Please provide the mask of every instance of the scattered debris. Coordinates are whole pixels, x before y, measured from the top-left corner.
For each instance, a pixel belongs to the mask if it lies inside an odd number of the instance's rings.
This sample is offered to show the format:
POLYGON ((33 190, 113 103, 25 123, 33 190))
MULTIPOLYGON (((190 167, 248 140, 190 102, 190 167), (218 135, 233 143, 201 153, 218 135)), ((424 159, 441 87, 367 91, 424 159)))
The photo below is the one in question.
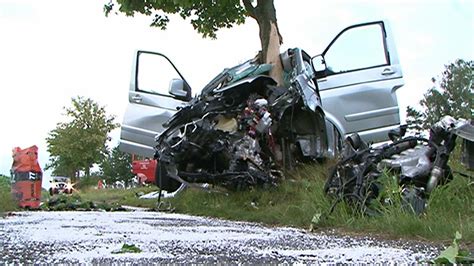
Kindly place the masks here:
POLYGON ((123 208, 127 211, 135 212, 142 211, 147 211, 151 210, 149 208, 139 207, 131 206, 124 205, 120 206, 123 208))
POLYGON ((282 169, 294 167, 298 162, 309 161, 324 158, 327 145, 325 118, 316 84, 315 73, 311 65, 311 58, 301 49, 296 48, 288 50, 282 58, 285 66, 285 86, 276 86, 275 81, 267 75, 262 75, 271 69, 271 65, 259 64, 256 58, 230 69, 227 69, 217 76, 202 90, 201 94, 180 110, 163 125, 167 129, 158 136, 155 156, 158 162, 156 185, 167 191, 175 191, 181 184, 198 183, 218 184, 228 189, 237 190, 255 186, 275 185, 282 176, 282 169))
POLYGON ((60 194, 52 197, 47 200, 42 206, 44 210, 54 211, 79 210, 85 210, 83 211, 91 210, 96 208, 96 206, 93 202, 89 201, 83 201, 79 195, 75 194, 70 196, 65 194, 60 194))
POLYGON ((99 203, 95 203, 91 201, 86 201, 82 200, 78 194, 68 195, 64 194, 60 194, 54 196, 49 199, 41 206, 43 210, 54 211, 94 211, 98 210, 113 211, 124 211, 128 210, 117 204, 111 204, 103 202, 99 203))
POLYGON ((190 265, 241 264, 314 264, 321 263, 346 265, 355 263, 366 264, 406 264, 425 263, 439 254, 439 248, 431 244, 408 240, 399 241, 387 240, 365 236, 344 235, 329 231, 323 231, 317 234, 309 234, 304 230, 286 227, 267 226, 257 223, 225 220, 179 214, 138 211, 134 212, 105 213, 101 212, 75 212, 68 215, 52 212, 40 212, 24 213, 19 217, 13 217, 0 221, 1 230, 6 233, 0 237, 0 245, 1 249, 0 264, 27 264, 134 265, 181 264, 190 265), (111 254, 115 250, 120 250, 124 243, 132 244, 141 249, 142 253, 111 254))
POLYGON ((171 198, 175 197, 175 196, 186 188, 186 184, 182 184, 176 191, 172 192, 168 192, 165 190, 151 192, 147 194, 141 195, 138 197, 141 199, 158 199, 160 196, 160 191, 161 193, 161 198, 167 199, 165 198, 171 198))
MULTIPOLYGON (((399 131, 390 133, 392 143, 377 147, 372 147, 361 141, 359 134, 354 134, 348 137, 342 153, 342 157, 330 172, 323 191, 328 195, 333 197, 337 200, 330 211, 331 212, 337 202, 345 201, 364 214, 373 215, 377 213, 371 208, 372 201, 378 198, 383 188, 380 177, 386 169, 395 175, 401 192, 402 204, 406 209, 410 209, 417 214, 424 212, 429 194, 440 184, 444 184, 452 180, 452 172, 448 164, 449 157, 455 146, 458 129, 470 126, 473 133, 471 124, 463 119, 456 120, 447 115, 431 127, 429 139, 416 136, 403 137, 406 131, 406 127, 401 127, 399 131)), ((461 136, 469 141, 474 141, 474 134, 465 134, 461 136)), ((474 150, 467 151, 472 154, 474 150)))

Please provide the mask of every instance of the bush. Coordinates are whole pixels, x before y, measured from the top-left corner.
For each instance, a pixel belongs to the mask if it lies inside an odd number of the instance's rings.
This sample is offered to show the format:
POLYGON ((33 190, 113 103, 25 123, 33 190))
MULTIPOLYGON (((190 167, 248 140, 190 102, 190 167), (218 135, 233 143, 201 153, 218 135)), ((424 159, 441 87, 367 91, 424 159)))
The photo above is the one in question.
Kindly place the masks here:
POLYGON ((74 188, 78 190, 94 188, 97 187, 98 182, 100 178, 101 177, 93 176, 89 177, 84 177, 78 180, 74 186, 74 188))
POLYGON ((8 211, 12 211, 17 209, 17 205, 15 201, 13 199, 11 195, 11 189, 10 178, 6 176, 2 175, 0 175, 0 213, 2 213, 8 211))

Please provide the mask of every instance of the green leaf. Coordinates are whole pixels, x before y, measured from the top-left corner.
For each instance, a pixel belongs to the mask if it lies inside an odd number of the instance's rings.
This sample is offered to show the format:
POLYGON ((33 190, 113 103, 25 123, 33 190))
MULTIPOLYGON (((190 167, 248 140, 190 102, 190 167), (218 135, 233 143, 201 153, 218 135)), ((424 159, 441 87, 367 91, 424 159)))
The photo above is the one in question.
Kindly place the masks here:
POLYGON ((133 244, 129 244, 131 245, 125 243, 125 244, 122 245, 121 249, 114 251, 112 251, 112 254, 116 254, 131 253, 141 253, 142 251, 142 250, 133 244))
POLYGON ((462 238, 462 234, 458 231, 456 231, 455 236, 454 242, 455 241, 457 244, 462 238))
POLYGON ((458 254, 459 249, 457 245, 455 246, 450 246, 445 250, 441 252, 439 256, 435 259, 435 263, 445 263, 445 261, 449 261, 448 262, 453 264, 456 263, 456 258, 458 254))
POLYGON ((449 264, 450 262, 449 260, 443 257, 439 257, 439 256, 431 263, 438 264, 449 264))
POLYGON ((470 263, 474 262, 474 259, 470 257, 470 252, 466 250, 463 250, 459 248, 459 243, 462 238, 462 234, 458 231, 456 231, 455 236, 455 237, 451 246, 450 246, 445 250, 440 253, 440 254, 433 262, 437 264, 445 264, 449 263, 453 264, 458 263, 470 263))
POLYGON ((313 217, 311 221, 310 227, 310 231, 312 231, 316 229, 321 221, 322 221, 322 212, 317 212, 319 213, 316 213, 313 217))

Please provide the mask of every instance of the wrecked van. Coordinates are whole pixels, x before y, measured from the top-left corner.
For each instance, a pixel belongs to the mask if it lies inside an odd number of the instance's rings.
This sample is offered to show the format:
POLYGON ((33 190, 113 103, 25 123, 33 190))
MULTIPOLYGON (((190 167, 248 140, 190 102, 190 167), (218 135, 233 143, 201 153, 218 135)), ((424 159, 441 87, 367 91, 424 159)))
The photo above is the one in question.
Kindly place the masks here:
POLYGON ((268 75, 271 65, 261 64, 254 58, 230 69, 226 69, 207 84, 198 96, 192 98, 191 87, 171 61, 163 54, 145 51, 136 51, 129 94, 129 102, 122 125, 120 147, 121 151, 157 158, 159 162, 156 175, 157 185, 166 190, 173 191, 182 183, 217 183, 229 188, 242 188, 250 186, 275 183, 281 175, 281 169, 290 168, 299 163, 321 159, 336 154, 342 145, 342 138, 357 131, 364 140, 375 142, 385 140, 388 131, 399 126, 399 112, 395 91, 403 85, 402 73, 387 22, 378 21, 348 27, 338 34, 321 55, 312 57, 299 48, 289 49, 281 54, 285 84, 280 86, 268 75))

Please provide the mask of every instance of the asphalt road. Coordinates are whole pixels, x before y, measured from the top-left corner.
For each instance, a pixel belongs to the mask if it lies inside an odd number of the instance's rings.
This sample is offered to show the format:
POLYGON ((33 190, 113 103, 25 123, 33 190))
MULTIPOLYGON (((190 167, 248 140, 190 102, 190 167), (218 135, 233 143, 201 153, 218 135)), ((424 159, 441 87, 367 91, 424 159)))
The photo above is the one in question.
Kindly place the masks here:
POLYGON ((341 263, 413 263, 426 261, 440 253, 435 247, 415 242, 383 241, 367 238, 342 237, 327 233, 316 234, 294 228, 273 228, 251 223, 235 222, 176 214, 140 211, 133 212, 19 212, 0 220, 0 264, 21 263, 162 263, 341 263), (116 254, 124 244, 134 245, 140 249, 141 253, 126 253, 116 254))

